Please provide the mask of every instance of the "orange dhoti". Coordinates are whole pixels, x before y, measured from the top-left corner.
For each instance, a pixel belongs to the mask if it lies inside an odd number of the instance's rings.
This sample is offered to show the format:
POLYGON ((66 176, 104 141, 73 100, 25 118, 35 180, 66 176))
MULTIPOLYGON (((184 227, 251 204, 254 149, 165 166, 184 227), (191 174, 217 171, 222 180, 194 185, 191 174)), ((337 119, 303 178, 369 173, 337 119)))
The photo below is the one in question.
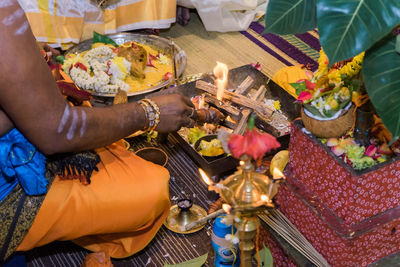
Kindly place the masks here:
POLYGON ((17 250, 24 251, 56 241, 70 240, 83 247, 92 251, 101 251, 108 252, 111 257, 118 258, 128 257, 144 248, 151 240, 161 226, 168 213, 170 207, 168 182, 169 175, 166 169, 138 157, 118 143, 95 151, 100 155, 101 161, 98 165, 99 171, 92 174, 90 185, 83 185, 77 180, 61 180, 56 177, 34 221, 32 226, 17 250))

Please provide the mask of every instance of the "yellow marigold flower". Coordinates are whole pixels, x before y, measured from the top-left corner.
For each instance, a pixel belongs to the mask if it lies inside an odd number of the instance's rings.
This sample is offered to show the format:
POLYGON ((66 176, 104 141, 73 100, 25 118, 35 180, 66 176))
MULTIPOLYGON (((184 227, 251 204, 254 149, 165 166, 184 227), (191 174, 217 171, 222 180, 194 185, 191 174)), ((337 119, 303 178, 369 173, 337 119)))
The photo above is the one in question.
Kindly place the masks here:
POLYGON ((338 70, 334 70, 328 74, 328 78, 331 82, 335 83, 339 83, 341 80, 341 74, 338 70))
POLYGON ((342 75, 346 75, 349 78, 351 78, 355 76, 360 72, 362 65, 363 58, 365 54, 365 52, 362 52, 362 53, 356 56, 349 62, 345 65, 339 70, 340 76, 342 75))
POLYGON ((359 99, 360 93, 356 91, 353 91, 352 94, 352 100, 353 102, 357 101, 358 97, 359 99))
POLYGON ((319 77, 323 75, 328 71, 328 67, 329 61, 327 57, 322 48, 321 47, 320 54, 320 55, 318 59, 318 69, 315 74, 316 77, 319 77))
POLYGON ((341 90, 341 94, 344 96, 349 97, 350 96, 350 92, 348 87, 342 87, 341 90))
POLYGON ((328 104, 331 108, 332 109, 334 110, 338 108, 339 105, 337 101, 338 100, 332 99, 328 102, 328 104))
POLYGON ((273 106, 276 110, 280 110, 281 109, 281 105, 280 101, 274 101, 273 106))

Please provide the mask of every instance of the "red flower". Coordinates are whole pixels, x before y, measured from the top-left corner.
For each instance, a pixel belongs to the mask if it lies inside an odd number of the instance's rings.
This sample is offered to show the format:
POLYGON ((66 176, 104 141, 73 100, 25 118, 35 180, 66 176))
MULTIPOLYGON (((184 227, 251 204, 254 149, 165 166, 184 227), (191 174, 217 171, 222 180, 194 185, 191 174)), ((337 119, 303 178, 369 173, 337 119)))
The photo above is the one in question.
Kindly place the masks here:
POLYGON ((267 133, 262 134, 254 128, 250 131, 247 131, 245 135, 240 135, 232 134, 228 142, 228 146, 234 157, 239 158, 243 155, 246 154, 250 156, 254 159, 257 160, 261 158, 268 152, 272 150, 280 147, 280 145, 276 138, 271 135, 267 133))
POLYGON ((303 102, 304 100, 308 100, 312 98, 312 94, 308 91, 305 91, 301 92, 297 99, 298 101, 303 102))
POLYGON ((305 79, 305 84, 307 89, 312 90, 314 90, 315 87, 315 83, 310 82, 312 81, 306 80, 305 79))

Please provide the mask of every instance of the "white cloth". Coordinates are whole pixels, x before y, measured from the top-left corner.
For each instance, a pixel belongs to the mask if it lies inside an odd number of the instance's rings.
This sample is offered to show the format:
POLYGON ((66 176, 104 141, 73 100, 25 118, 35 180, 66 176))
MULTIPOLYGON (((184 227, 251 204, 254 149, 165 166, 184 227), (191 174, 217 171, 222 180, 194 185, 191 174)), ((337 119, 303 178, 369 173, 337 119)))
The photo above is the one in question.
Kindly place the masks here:
POLYGON ((252 21, 261 17, 265 12, 268 0, 177 0, 178 5, 190 8, 196 8, 199 15, 207 31, 216 31, 221 32, 246 30, 252 21))

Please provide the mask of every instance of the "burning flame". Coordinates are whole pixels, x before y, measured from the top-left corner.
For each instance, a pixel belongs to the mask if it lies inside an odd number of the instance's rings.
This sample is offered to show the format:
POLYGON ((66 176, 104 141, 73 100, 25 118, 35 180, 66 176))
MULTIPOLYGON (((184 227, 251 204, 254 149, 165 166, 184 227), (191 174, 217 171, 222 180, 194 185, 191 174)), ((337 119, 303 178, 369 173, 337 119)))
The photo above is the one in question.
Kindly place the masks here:
POLYGON ((229 214, 231 210, 231 206, 227 204, 223 204, 222 207, 224 211, 228 214, 229 214))
POLYGON ((203 180, 207 185, 211 185, 213 183, 212 181, 202 169, 199 169, 199 172, 203 180))
POLYGON ((268 196, 266 195, 261 195, 261 200, 265 202, 270 202, 270 200, 268 196))
POLYGON ((217 98, 220 102, 223 99, 224 91, 227 85, 228 79, 228 68, 226 64, 222 63, 217 61, 217 65, 214 67, 213 72, 216 78, 215 83, 217 87, 217 98))
POLYGON ((277 168, 274 168, 273 173, 273 179, 277 179, 285 177, 283 173, 277 168))

